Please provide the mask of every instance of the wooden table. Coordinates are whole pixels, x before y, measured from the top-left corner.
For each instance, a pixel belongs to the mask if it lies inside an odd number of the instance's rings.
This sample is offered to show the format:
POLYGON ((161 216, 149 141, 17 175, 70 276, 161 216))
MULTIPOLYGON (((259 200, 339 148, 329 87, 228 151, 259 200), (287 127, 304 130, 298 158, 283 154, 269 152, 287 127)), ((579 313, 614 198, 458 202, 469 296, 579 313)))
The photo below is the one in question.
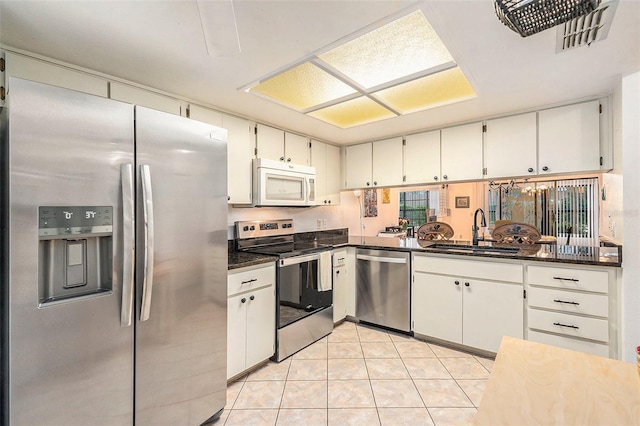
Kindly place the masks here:
POLYGON ((475 425, 640 425, 640 380, 636 365, 606 358, 509 337, 504 337, 502 341, 475 420, 475 425))

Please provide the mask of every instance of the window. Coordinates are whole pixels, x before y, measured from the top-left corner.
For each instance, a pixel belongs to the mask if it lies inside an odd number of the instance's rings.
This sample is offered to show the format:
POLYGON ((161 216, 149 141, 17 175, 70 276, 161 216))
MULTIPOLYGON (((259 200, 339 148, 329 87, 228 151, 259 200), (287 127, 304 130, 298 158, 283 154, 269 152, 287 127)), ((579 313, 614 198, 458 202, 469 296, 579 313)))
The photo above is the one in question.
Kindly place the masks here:
POLYGON ((599 190, 597 178, 589 178, 518 184, 512 181, 508 184, 497 184, 493 182, 489 185, 488 201, 489 225, 494 227, 496 220, 509 220, 526 223, 535 226, 544 235, 556 236, 564 244, 592 246, 599 246, 598 201, 599 190))
POLYGON ((438 191, 431 191, 424 190, 420 191, 399 192, 399 218, 409 219, 409 226, 418 226, 430 221, 435 221, 437 217, 438 195, 438 191))

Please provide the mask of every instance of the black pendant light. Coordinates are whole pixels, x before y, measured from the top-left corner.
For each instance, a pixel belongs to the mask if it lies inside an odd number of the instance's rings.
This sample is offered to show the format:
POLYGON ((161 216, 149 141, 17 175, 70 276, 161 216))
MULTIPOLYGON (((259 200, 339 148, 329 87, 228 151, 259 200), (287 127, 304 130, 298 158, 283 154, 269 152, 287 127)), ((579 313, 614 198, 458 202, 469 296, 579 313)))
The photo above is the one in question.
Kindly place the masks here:
POLYGON ((600 0, 494 0, 494 5, 497 16, 508 27, 522 36, 526 37, 561 24, 577 17, 585 15, 593 11, 598 7, 600 0))

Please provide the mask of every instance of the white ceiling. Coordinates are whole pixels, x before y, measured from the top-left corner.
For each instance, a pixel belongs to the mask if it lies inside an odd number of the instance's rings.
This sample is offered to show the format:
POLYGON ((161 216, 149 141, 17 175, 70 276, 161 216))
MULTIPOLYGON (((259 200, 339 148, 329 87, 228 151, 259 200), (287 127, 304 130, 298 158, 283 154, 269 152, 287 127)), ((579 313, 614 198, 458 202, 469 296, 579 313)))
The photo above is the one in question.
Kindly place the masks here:
POLYGON ((586 47, 555 54, 555 28, 524 39, 510 30, 496 18, 491 0, 444 0, 432 1, 374 0, 297 0, 269 1, 235 0, 234 4, 242 53, 236 56, 219 58, 208 56, 196 1, 12 1, 0 0, 0 43, 181 95, 260 122, 339 144, 379 139, 522 110, 611 93, 620 76, 640 70, 640 0, 621 0, 607 39, 586 47), (296 62, 336 41, 390 16, 420 7, 478 93, 477 99, 344 130, 272 103, 237 89, 296 62))

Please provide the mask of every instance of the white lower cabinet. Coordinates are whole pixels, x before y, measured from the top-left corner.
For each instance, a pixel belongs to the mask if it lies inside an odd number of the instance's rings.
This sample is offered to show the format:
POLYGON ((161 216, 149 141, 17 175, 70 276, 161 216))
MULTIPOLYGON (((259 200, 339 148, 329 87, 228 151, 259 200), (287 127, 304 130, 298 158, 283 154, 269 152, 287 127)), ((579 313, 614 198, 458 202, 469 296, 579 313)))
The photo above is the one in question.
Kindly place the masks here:
POLYGON ((527 339, 538 342, 616 359, 617 353, 615 317, 615 274, 613 268, 594 268, 569 266, 529 265, 527 269, 527 339))
POLYGON ((522 275, 522 265, 514 264, 419 255, 414 255, 413 267, 412 302, 412 330, 419 334, 496 353, 503 336, 523 338, 523 323, 524 313, 522 275))
POLYGON ((340 248, 333 251, 333 316, 334 324, 346 318, 347 314, 353 316, 351 309, 352 300, 354 300, 354 283, 350 283, 349 274, 350 267, 349 264, 349 256, 347 248, 340 248))
POLYGON ((228 279, 227 328, 227 379, 231 378, 269 358, 275 353, 275 264, 263 266, 243 268, 229 272, 228 279))

